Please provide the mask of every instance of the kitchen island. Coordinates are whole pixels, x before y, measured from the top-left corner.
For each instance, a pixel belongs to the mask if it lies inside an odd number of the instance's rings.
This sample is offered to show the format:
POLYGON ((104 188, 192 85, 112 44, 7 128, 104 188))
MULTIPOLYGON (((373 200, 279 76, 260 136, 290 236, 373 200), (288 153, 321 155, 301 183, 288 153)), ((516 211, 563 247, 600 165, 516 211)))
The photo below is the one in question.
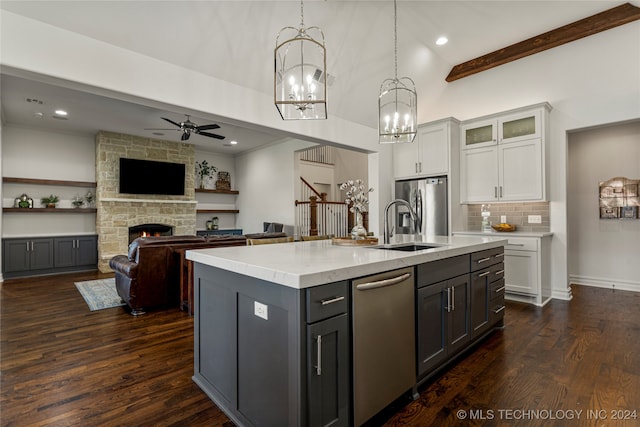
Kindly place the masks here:
POLYGON ((187 258, 194 261, 195 325, 195 370, 193 379, 237 425, 289 426, 360 425, 404 393, 415 393, 418 385, 437 373, 459 354, 503 324, 504 296, 502 258, 505 241, 478 237, 435 237, 415 242, 414 236, 397 236, 390 248, 335 246, 330 240, 188 251, 187 258), (429 243, 433 248, 408 251, 393 247, 429 243))

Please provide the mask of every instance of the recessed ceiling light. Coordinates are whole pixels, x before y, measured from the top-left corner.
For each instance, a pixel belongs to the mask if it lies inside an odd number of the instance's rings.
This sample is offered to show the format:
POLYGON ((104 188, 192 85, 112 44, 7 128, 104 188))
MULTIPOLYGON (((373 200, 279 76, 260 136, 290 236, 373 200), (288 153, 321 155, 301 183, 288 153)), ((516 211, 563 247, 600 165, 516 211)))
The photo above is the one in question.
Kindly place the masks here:
POLYGON ((439 45, 443 45, 447 43, 448 42, 448 38, 444 36, 440 36, 436 41, 436 44, 439 45))
POLYGON ((231 143, 229 144, 233 145, 237 145, 238 143, 237 141, 233 140, 229 142, 231 143))
POLYGON ((67 111, 60 109, 57 110, 56 109, 54 113, 59 116, 66 116, 68 115, 67 111))
POLYGON ((41 118, 43 117, 43 113, 41 112, 34 112, 34 117, 37 118, 41 118))

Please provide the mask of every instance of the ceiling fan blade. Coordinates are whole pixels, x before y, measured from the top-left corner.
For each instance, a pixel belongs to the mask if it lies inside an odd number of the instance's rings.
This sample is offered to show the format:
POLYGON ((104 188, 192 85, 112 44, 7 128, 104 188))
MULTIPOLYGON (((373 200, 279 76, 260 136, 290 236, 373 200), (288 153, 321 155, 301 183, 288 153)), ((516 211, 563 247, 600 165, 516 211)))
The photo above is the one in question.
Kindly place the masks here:
POLYGON ((196 133, 200 135, 201 135, 218 139, 223 140, 221 139, 225 139, 225 136, 220 135, 207 132, 201 132, 197 131, 196 133))
POLYGON ((185 141, 189 139, 190 137, 190 133, 188 132, 184 132, 181 137, 181 141, 185 141))
POLYGON ((217 129, 221 127, 217 124, 207 124, 209 125, 196 126, 196 129, 200 131, 205 130, 217 129))
POLYGON ((173 121, 167 118, 162 117, 160 117, 164 120, 180 128, 183 127, 180 124, 173 121))

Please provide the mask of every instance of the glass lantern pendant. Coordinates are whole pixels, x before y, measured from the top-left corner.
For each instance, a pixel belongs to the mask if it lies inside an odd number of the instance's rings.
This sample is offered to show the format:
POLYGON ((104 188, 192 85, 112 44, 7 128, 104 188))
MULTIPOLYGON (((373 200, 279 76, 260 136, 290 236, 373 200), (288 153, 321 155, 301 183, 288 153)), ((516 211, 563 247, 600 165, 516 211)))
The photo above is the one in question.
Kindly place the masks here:
POLYGON ((274 102, 283 120, 327 119, 326 85, 326 53, 324 35, 321 29, 317 27, 304 28, 303 4, 301 0, 301 23, 299 28, 285 27, 280 30, 276 39, 274 85, 274 102))
POLYGON ((394 0, 394 31, 395 53, 395 78, 384 80, 381 86, 378 100, 379 106, 379 121, 378 125, 379 133, 379 143, 396 143, 413 142, 417 131, 417 95, 414 81, 408 77, 397 78, 397 10, 396 1, 394 0))

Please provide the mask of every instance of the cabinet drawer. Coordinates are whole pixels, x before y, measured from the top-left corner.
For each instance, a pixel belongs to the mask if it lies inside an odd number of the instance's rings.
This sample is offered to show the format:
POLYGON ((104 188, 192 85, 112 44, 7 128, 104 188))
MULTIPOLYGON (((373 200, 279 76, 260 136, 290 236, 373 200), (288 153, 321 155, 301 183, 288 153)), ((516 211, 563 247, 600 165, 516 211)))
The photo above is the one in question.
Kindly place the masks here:
POLYGON ((500 263, 492 265, 490 268, 489 282, 492 283, 502 279, 503 281, 505 274, 505 269, 504 264, 505 263, 501 262, 500 263))
POLYGON ((505 282, 504 278, 490 284, 489 290, 490 294, 490 300, 493 305, 494 301, 498 304, 504 305, 505 286, 505 282), (502 301, 500 304, 500 300, 502 301))
POLYGON ((310 288, 306 289, 306 302, 307 322, 311 323, 344 313, 348 312, 348 281, 339 282, 310 288))
POLYGON ((490 324, 494 324, 499 321, 504 317, 506 306, 504 305, 504 301, 501 302, 503 303, 497 304, 492 303, 490 306, 489 313, 489 322, 490 324))
POLYGON ((538 250, 538 238, 531 238, 515 237, 513 238, 509 237, 507 246, 505 244, 505 250, 511 250, 534 251, 538 250))
POLYGON ((469 255, 461 255, 459 256, 453 257, 421 264, 417 266, 417 277, 416 286, 419 288, 453 278, 465 274, 469 273, 469 255))
POLYGON ((494 248, 472 253, 471 256, 471 272, 476 271, 501 262, 503 261, 504 254, 503 253, 503 247, 497 247, 499 248, 494 248))

